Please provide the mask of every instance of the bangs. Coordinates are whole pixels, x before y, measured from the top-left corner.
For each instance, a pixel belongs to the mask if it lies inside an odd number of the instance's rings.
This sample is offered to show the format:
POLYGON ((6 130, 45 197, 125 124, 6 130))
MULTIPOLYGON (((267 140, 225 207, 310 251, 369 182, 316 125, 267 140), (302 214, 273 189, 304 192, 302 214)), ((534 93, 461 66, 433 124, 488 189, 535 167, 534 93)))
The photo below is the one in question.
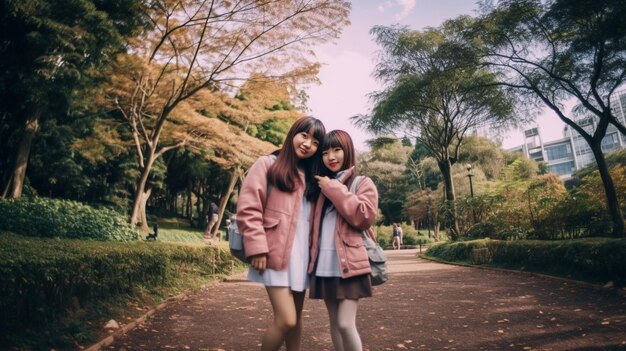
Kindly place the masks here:
POLYGON ((312 119, 308 126, 307 125, 307 130, 308 134, 314 136, 312 137, 320 142, 321 142, 326 134, 324 125, 320 121, 316 119, 312 119))
POLYGON ((331 133, 326 134, 323 139, 320 148, 320 150, 324 151, 329 149, 332 148, 339 147, 343 149, 344 149, 344 145, 342 145, 342 144, 337 134, 338 133, 329 132, 331 133))
POLYGON ((325 135, 321 143, 319 150, 323 152, 332 148, 342 148, 344 155, 344 163, 342 166, 342 170, 347 169, 355 165, 356 158, 353 143, 351 138, 349 134, 342 130, 333 130, 325 135))

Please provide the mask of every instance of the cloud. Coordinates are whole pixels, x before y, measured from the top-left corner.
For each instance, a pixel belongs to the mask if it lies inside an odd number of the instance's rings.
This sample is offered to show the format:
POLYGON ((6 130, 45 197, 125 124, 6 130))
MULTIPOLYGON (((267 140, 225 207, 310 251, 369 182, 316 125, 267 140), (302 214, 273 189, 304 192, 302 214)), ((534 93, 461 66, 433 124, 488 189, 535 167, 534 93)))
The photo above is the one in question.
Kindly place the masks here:
POLYGON ((393 1, 386 1, 382 3, 377 6, 377 11, 381 13, 385 12, 388 9, 392 9, 401 11, 395 15, 396 20, 400 20, 408 16, 415 6, 416 4, 416 0, 395 0, 393 1))
POLYGON ((416 5, 416 0, 397 0, 397 4, 402 8, 400 13, 396 15, 396 19, 398 20, 402 19, 408 15, 416 5))
POLYGON ((385 10, 394 6, 394 3, 391 1, 386 1, 376 7, 379 12, 385 12, 385 10))

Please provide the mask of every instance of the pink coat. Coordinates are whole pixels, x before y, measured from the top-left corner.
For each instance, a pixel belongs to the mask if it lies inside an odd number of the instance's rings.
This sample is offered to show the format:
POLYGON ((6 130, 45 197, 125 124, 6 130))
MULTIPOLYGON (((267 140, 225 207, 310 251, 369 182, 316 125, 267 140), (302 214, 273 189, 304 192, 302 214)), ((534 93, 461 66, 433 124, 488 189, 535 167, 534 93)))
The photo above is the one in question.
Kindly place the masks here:
POLYGON ((283 192, 273 185, 266 205, 264 206, 268 186, 267 171, 274 161, 270 156, 262 156, 252 166, 243 182, 238 200, 236 216, 238 228, 243 238, 245 252, 247 257, 263 254, 267 254, 267 267, 276 270, 283 271, 287 270, 291 251, 295 235, 295 231, 302 201, 305 181, 304 174, 300 171, 300 183, 294 192, 283 192))
POLYGON ((311 242, 311 260, 309 265, 308 272, 313 273, 318 254, 322 209, 326 198, 330 199, 337 211, 335 235, 335 242, 342 278, 347 278, 364 274, 369 274, 371 271, 367 252, 363 244, 363 238, 361 232, 371 227, 376 217, 378 204, 378 195, 376 187, 371 179, 367 177, 363 177, 359 184, 355 194, 351 193, 348 188, 349 184, 344 184, 345 180, 350 178, 354 173, 354 167, 342 174, 341 180, 334 179, 321 188, 322 193, 318 199, 314 211, 313 228, 311 242))

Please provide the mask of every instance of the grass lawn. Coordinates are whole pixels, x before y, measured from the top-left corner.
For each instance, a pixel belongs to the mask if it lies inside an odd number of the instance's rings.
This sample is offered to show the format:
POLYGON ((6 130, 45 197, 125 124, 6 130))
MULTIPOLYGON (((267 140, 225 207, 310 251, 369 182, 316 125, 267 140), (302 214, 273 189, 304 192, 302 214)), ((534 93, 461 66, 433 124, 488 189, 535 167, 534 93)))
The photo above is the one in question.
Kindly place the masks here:
MULTIPOLYGON (((158 220, 159 228, 159 233, 158 240, 162 242, 171 243, 180 243, 194 245, 207 245, 203 237, 203 232, 201 229, 190 226, 188 220, 179 218, 164 218, 158 220)), ((223 249, 228 249, 228 243, 223 239, 220 243, 220 247, 223 249)), ((226 228, 221 228, 219 229, 222 233, 222 238, 225 238, 226 228)))

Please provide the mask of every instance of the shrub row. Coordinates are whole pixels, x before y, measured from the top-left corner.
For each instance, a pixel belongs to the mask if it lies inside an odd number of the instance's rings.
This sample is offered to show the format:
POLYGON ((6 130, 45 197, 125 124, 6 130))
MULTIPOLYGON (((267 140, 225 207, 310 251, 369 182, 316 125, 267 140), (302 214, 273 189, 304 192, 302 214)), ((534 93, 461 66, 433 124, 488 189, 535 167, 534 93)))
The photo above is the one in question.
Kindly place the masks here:
POLYGON ((602 283, 612 280, 616 286, 626 286, 626 239, 596 238, 561 240, 557 241, 531 240, 505 241, 488 239, 446 243, 431 245, 424 255, 451 262, 471 263, 471 254, 473 249, 482 248, 487 248, 491 259, 491 265, 501 267, 519 269, 579 279, 591 282, 602 283))
POLYGON ((213 274, 226 274, 230 271, 232 258, 228 252, 207 246, 185 246, 153 242, 149 243, 136 241, 129 243, 30 238, 0 231, 0 329, 9 334, 26 329, 40 329, 52 324, 71 311, 95 303, 126 296, 134 296, 141 289, 159 291, 161 287, 174 286, 186 275, 207 276, 213 274))
POLYGON ((44 237, 78 238, 104 241, 108 240, 123 241, 136 240, 138 236, 136 231, 131 227, 126 216, 107 208, 98 209, 75 201, 35 197, 29 198, 24 197, 14 200, 0 199, 0 230, 5 230, 29 236, 44 237))

